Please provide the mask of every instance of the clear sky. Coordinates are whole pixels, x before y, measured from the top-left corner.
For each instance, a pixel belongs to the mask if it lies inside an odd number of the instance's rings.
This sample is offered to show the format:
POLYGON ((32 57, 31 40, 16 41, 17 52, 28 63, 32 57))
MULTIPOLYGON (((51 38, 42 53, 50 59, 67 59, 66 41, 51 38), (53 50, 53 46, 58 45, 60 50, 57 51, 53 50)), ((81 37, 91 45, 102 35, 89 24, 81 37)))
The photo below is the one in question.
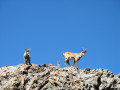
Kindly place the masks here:
MULTIPOLYGON (((62 57, 62 53, 67 52, 81 53, 82 48, 87 48, 87 53, 81 59, 78 63, 79 69, 84 69, 88 67, 92 69, 101 69, 99 68, 107 69, 116 74, 120 73, 120 16, 120 0, 0 0, 0 67, 7 66, 13 66, 24 63, 23 55, 25 51, 25 48, 31 48, 30 54, 31 56, 31 63, 40 65, 43 64, 52 64, 57 66, 57 60, 60 60, 60 67, 65 67, 64 62, 64 58, 62 57)), ((73 63, 71 60, 71 64, 73 63)))

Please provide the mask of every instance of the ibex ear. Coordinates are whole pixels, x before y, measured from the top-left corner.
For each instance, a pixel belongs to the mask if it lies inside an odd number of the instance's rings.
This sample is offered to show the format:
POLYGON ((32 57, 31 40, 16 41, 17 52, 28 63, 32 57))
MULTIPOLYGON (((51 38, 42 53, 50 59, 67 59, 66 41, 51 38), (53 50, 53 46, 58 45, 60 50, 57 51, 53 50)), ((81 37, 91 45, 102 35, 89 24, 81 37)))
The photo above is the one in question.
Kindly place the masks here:
POLYGON ((85 54, 87 51, 87 47, 85 50, 85 54))
POLYGON ((83 47, 82 52, 84 52, 84 48, 83 47))
POLYGON ((84 48, 81 50, 84 51, 84 48))

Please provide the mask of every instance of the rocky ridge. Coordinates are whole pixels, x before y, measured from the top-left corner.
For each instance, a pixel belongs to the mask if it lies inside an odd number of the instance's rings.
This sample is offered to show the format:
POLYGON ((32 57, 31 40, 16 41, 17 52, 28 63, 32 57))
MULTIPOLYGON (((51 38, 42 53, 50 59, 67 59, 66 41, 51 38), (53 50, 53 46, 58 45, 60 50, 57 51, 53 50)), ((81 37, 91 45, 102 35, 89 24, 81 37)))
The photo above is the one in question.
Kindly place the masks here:
POLYGON ((60 68, 51 64, 50 63, 47 67, 46 64, 42 65, 34 65, 36 64, 29 65, 19 64, 21 65, 13 66, 5 66, 1 68, 0 69, 0 90, 120 90, 120 74, 116 75, 106 69, 96 69, 92 70, 89 68, 87 68, 83 70, 78 70, 74 67, 70 67, 60 68))

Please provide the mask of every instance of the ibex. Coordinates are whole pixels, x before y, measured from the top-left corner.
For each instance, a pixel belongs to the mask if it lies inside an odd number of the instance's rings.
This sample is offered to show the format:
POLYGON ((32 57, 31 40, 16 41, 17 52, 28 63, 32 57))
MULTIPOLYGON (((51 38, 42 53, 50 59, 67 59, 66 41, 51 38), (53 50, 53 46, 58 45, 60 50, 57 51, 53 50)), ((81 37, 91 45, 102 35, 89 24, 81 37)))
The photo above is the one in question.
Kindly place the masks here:
POLYGON ((30 60, 30 58, 29 51, 31 50, 26 48, 26 50, 24 54, 24 65, 25 63, 28 64, 28 62, 31 66, 30 60))
POLYGON ((60 60, 58 60, 57 65, 58 63, 58 67, 60 67, 60 60))
POLYGON ((67 52, 63 53, 64 58, 65 56, 65 61, 64 62, 67 67, 66 62, 71 66, 69 63, 69 60, 74 61, 73 65, 73 67, 76 62, 76 68, 77 66, 77 61, 80 60, 81 57, 84 56, 87 51, 87 49, 83 50, 85 49, 83 48, 81 53, 75 53, 67 52))

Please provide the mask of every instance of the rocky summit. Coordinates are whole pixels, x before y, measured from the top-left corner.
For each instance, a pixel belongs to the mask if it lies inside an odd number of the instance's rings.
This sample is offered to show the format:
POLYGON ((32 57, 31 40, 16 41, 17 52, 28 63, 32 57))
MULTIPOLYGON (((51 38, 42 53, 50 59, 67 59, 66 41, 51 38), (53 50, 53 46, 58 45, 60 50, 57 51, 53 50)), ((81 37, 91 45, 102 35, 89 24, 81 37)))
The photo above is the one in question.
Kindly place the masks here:
POLYGON ((60 68, 51 64, 50 63, 47 67, 46 64, 42 65, 34 65, 36 64, 29 65, 19 64, 21 65, 13 66, 5 66, 1 68, 0 69, 0 90, 120 90, 120 74, 116 75, 106 69, 96 69, 92 70, 89 68, 87 68, 83 70, 78 70, 74 67, 70 67, 60 68))

